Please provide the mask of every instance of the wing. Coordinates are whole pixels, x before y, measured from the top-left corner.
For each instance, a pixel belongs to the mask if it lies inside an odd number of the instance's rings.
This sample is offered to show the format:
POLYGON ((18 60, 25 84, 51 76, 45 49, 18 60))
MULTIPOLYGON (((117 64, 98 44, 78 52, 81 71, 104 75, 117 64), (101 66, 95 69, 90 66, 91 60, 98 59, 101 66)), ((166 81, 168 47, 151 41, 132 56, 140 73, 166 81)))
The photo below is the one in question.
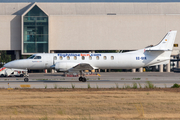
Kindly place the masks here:
POLYGON ((75 71, 76 71, 79 70, 77 71, 82 70, 93 70, 94 69, 90 64, 86 63, 81 63, 71 68, 70 70, 75 71))

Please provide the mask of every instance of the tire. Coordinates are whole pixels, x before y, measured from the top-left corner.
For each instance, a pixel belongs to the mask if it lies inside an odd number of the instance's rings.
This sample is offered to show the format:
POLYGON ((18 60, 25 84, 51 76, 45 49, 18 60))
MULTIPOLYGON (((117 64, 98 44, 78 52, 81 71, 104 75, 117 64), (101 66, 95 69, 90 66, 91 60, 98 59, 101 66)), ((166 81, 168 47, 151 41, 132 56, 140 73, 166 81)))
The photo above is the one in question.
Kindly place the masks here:
POLYGON ((21 74, 20 73, 20 77, 23 77, 25 75, 21 74))
POLYGON ((24 82, 28 82, 30 80, 28 78, 24 78, 24 82))
POLYGON ((79 77, 79 81, 82 81, 83 79, 83 77, 79 77))
POLYGON ((86 78, 84 76, 82 82, 86 82, 86 78))

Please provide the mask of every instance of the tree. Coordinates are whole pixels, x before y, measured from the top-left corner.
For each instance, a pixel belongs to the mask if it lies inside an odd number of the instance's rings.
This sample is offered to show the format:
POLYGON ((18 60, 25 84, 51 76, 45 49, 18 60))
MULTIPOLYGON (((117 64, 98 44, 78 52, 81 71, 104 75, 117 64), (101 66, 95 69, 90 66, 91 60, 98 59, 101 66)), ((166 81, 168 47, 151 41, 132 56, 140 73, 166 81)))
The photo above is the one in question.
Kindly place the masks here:
POLYGON ((1 62, 6 63, 10 61, 11 61, 11 55, 7 55, 6 51, 0 51, 0 62, 3 63, 1 62))

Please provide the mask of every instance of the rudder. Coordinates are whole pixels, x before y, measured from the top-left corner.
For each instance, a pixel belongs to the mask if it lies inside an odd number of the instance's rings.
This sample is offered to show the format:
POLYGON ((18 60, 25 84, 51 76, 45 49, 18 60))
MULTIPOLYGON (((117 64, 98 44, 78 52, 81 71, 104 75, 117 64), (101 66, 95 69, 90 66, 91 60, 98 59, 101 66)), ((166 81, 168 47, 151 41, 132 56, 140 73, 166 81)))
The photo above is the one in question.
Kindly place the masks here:
POLYGON ((176 35, 177 31, 171 31, 167 33, 160 43, 152 47, 147 48, 144 50, 159 50, 168 51, 172 51, 174 42, 175 40, 176 35))

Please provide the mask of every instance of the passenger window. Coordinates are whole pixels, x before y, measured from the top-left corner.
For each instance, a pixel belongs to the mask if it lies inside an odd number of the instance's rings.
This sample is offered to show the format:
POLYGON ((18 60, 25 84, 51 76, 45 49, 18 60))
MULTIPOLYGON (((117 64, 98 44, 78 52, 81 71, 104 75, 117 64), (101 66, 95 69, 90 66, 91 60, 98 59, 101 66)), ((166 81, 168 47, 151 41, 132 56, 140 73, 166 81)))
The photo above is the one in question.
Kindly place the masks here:
POLYGON ((71 57, 67 56, 67 60, 70 60, 70 58, 71 57))
POLYGON ((77 56, 74 56, 74 60, 77 60, 77 56))
POLYGON ((102 58, 105 60, 108 58, 105 56, 102 58))
POLYGON ((54 56, 54 60, 57 60, 57 58, 58 57, 54 56))
POLYGON ((85 60, 85 56, 82 56, 82 60, 85 60))
POLYGON ((96 59, 99 60, 99 56, 96 56, 96 59))
POLYGON ((114 60, 114 56, 111 56, 111 60, 114 60))
POLYGON ((89 60, 92 60, 92 56, 89 56, 89 60))
POLYGON ((61 60, 64 58, 61 56, 58 58, 61 60))
POLYGON ((41 59, 41 56, 37 56, 33 59, 41 59))

